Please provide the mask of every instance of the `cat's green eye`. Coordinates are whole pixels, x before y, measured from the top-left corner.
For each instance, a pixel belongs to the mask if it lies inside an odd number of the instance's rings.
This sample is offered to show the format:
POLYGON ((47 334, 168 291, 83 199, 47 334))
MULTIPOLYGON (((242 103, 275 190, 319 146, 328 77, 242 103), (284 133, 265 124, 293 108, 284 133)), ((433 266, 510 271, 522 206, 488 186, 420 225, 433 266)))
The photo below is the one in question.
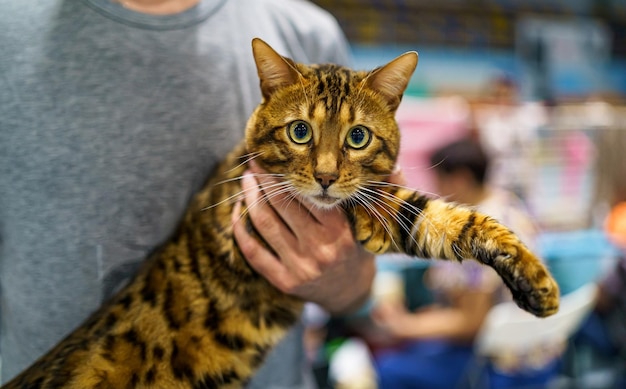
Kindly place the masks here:
POLYGON ((312 136, 312 132, 311 128, 309 124, 301 120, 297 120, 289 124, 288 128, 288 132, 290 139, 294 142, 298 144, 303 144, 307 143, 311 140, 312 136))
POLYGON ((362 126, 355 126, 349 130, 346 140, 347 145, 352 148, 356 149, 360 149, 366 146, 369 142, 371 138, 370 131, 366 127, 362 126))

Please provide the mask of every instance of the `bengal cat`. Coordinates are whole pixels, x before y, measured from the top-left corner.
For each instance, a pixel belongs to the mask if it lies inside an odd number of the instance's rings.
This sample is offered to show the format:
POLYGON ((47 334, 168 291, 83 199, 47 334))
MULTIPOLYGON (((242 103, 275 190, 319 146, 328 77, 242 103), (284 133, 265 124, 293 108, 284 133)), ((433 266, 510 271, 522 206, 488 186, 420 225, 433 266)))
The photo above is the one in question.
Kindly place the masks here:
MULTIPOLYGON (((77 388, 239 388, 248 381, 267 353, 299 317, 303 304, 300 299, 281 293, 254 271, 242 257, 232 233, 231 215, 242 190, 240 180, 252 156, 260 167, 279 179, 277 186, 265 189, 266 197, 281 189, 320 208, 342 207, 357 239, 371 253, 400 252, 414 256, 459 260, 470 257, 497 270, 520 307, 538 316, 548 316, 558 311, 559 288, 545 267, 511 231, 486 215, 383 182, 393 171, 401 139, 394 115, 417 62, 417 54, 410 51, 372 72, 355 71, 332 64, 307 66, 283 57, 258 38, 252 43, 263 99, 247 123, 245 141, 231 152, 192 203, 173 238, 149 258, 136 277, 95 314, 27 370, 7 384, 5 388, 77 388)), ((245 208, 241 217, 248 221, 245 208)))

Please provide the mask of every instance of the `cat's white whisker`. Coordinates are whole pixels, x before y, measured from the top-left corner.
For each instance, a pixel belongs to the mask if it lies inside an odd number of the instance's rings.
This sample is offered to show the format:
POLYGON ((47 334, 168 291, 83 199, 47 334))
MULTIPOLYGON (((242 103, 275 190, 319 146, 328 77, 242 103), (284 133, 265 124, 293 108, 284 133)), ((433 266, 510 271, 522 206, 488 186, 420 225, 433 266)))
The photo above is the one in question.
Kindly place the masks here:
POLYGON ((387 234, 390 238, 394 246, 398 247, 396 243, 394 238, 387 219, 382 215, 378 211, 371 203, 370 200, 377 200, 375 199, 369 199, 368 195, 362 193, 358 193, 355 197, 359 204, 364 207, 369 214, 376 218, 383 227, 387 234))
POLYGON ((273 188, 269 193, 263 190, 262 195, 250 204, 248 204, 246 208, 241 214, 238 218, 237 221, 241 220, 244 216, 248 214, 251 209, 262 204, 265 204, 271 201, 271 199, 279 195, 286 193, 289 195, 285 200, 290 199, 296 196, 295 188, 290 188, 291 184, 284 182, 280 182, 272 185, 269 185, 265 188, 273 188))
POLYGON ((287 187, 283 187, 285 188, 278 189, 268 194, 267 195, 267 199, 270 200, 274 199, 276 197, 280 196, 284 196, 284 198, 280 201, 279 205, 282 204, 292 202, 295 195, 292 188, 287 187))
MULTIPOLYGON (((299 194, 295 187, 292 186, 289 195, 288 201, 286 206, 289 207, 293 201, 297 199, 299 195, 299 194)), ((302 207, 302 203, 303 202, 299 201, 299 207, 302 207)))
MULTIPOLYGON (((244 198, 245 193, 255 190, 255 188, 249 188, 251 189, 242 190, 238 192, 233 195, 226 198, 225 199, 214 204, 209 205, 201 209, 205 211, 209 209, 214 208, 222 204, 230 202, 234 203, 244 198)), ((281 174, 261 173, 262 174, 256 173, 253 175, 256 177, 278 177, 282 176, 281 174)), ((218 182, 213 186, 224 184, 230 182, 241 180, 243 176, 231 178, 230 179, 218 182)), ((269 188, 272 186, 266 186, 269 188)))
MULTIPOLYGON (((398 221, 398 218, 391 206, 374 195, 371 195, 363 191, 358 193, 361 198, 365 198, 365 201, 360 202, 369 209, 373 211, 377 218, 380 222, 385 230, 389 235, 394 246, 399 247, 393 238, 393 234, 389 226, 389 221, 382 215, 378 211, 373 205, 376 204, 391 217, 398 221)), ((402 223, 397 223, 404 228, 406 232, 406 228, 402 223)), ((414 239, 411 235, 411 239, 415 240, 414 239)), ((405 219, 407 218, 403 216, 405 219)))
POLYGON ((419 192, 420 194, 424 194, 436 198, 440 198, 441 196, 437 193, 420 190, 410 187, 393 183, 382 181, 380 181, 368 180, 367 183, 377 187, 392 187, 409 190, 409 191, 414 192, 419 192))
POLYGON ((375 188, 374 189, 365 187, 361 189, 368 192, 369 192, 376 196, 382 196, 396 204, 402 206, 404 206, 409 209, 414 216, 418 216, 427 220, 428 221, 422 209, 420 209, 393 194, 383 190, 375 188))
MULTIPOLYGON (((380 196, 400 206, 403 206, 410 211, 413 216, 419 217, 410 231, 403 227, 408 233, 412 238, 423 222, 427 222, 434 231, 434 233, 439 233, 438 229, 433 224, 425 215, 423 211, 408 203, 402 199, 390 193, 380 189, 360 188, 365 192, 370 192, 373 199, 382 203, 389 207, 389 205, 379 199, 380 196)), ((409 222, 412 222, 407 217, 399 213, 397 215, 409 222)), ((396 216, 396 221, 401 222, 396 216)), ((398 224, 403 225, 403 222, 398 224)), ((414 240, 416 244, 418 243, 414 240)))
POLYGON ((273 195, 277 190, 281 190, 290 188, 291 186, 292 185, 288 182, 284 181, 277 181, 279 182, 265 183, 261 183, 259 186, 263 194, 263 195, 268 196, 273 195))
POLYGON ((307 106, 311 106, 310 105, 306 91, 306 89, 304 85, 302 77, 299 77, 299 80, 302 92, 306 102, 307 106))
POLYGON ((241 191, 226 198, 214 204, 205 207, 200 210, 203 212, 216 207, 222 204, 224 204, 230 202, 234 203, 238 201, 242 198, 243 198, 246 191, 241 190, 243 191, 241 191))
MULTIPOLYGON (((429 226, 433 228, 434 232, 432 233, 439 233, 439 231, 434 225, 426 216, 422 210, 417 208, 411 204, 396 196, 390 193, 380 189, 376 189, 364 188, 364 190, 369 191, 375 195, 373 196, 381 196, 391 201, 400 206, 405 206, 415 216, 419 217, 419 224, 427 222, 429 226)), ((410 234, 413 235, 413 232, 410 234)))
POLYGON ((252 203, 247 205, 247 210, 264 203, 270 202, 272 198, 285 193, 289 193, 290 189, 289 186, 291 185, 287 182, 278 182, 273 184, 265 185, 259 185, 262 190, 261 195, 252 203))
POLYGON ((240 221, 241 220, 248 214, 251 209, 259 205, 269 202, 269 199, 265 197, 267 196, 261 195, 263 196, 260 196, 251 203, 250 204, 246 204, 246 206, 239 216, 236 220, 236 222, 240 221))
POLYGON ((422 211, 411 204, 396 196, 388 192, 378 189, 374 189, 363 187, 360 189, 365 192, 369 193, 374 196, 375 199, 378 196, 384 197, 386 199, 400 206, 406 206, 409 210, 415 216, 422 217, 424 216, 422 211))
POLYGON ((240 157, 241 159, 246 158, 245 160, 238 165, 226 171, 226 173, 228 173, 237 169, 251 161, 256 158, 264 154, 264 152, 262 151, 256 151, 258 152, 254 152, 243 155, 240 157))
MULTIPOLYGON (((272 173, 250 173, 256 178, 280 178, 284 177, 284 174, 272 173)), ((214 184, 213 187, 218 186, 223 184, 240 180, 244 177, 242 176, 236 176, 238 177, 234 177, 220 181, 214 184)))

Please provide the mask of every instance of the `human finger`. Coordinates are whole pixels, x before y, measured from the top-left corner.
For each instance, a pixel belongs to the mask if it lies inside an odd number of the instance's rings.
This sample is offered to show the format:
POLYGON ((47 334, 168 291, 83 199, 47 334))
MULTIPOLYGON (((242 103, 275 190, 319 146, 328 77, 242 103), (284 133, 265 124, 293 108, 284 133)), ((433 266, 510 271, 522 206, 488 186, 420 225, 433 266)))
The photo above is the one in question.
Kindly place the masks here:
POLYGON ((289 271, 273 253, 262 244, 257 239, 250 235, 245 226, 245 222, 241 217, 241 211, 242 205, 239 201, 235 206, 231 218, 233 229, 233 233, 239 248, 250 266, 280 290, 287 292, 292 289, 294 283, 289 271))
POLYGON ((275 210, 267 201, 266 195, 259 186, 256 178, 251 173, 244 173, 242 180, 242 187, 249 217, 256 230, 264 237, 269 236, 277 236, 281 239, 276 239, 272 242, 268 242, 273 249, 280 251, 293 247, 295 238, 290 228, 286 225, 282 219, 275 211, 275 210))

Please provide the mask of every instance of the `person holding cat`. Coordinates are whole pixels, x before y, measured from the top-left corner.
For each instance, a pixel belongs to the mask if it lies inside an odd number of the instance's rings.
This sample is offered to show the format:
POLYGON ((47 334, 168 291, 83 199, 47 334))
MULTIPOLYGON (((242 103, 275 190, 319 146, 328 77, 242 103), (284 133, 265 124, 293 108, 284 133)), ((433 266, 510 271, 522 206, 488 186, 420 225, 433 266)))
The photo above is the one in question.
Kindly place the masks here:
MULTIPOLYGON (((335 19, 313 5, 301 0, 80 0, 29 0, 21 2, 0 1, 1 46, 0 71, 0 348, 3 383, 7 381, 55 344, 131 278, 144 258, 172 234, 188 202, 221 158, 242 138, 247 118, 260 100, 257 75, 250 51, 250 39, 260 35, 286 56, 305 62, 349 63, 347 43, 335 19)), ((266 250, 244 233, 237 238, 251 265, 281 290, 315 302, 332 312, 348 311, 366 297, 375 270, 373 257, 356 244, 341 211, 326 212, 321 226, 310 223, 310 216, 294 202, 279 210, 262 203, 250 215, 273 252, 266 250), (282 222, 294 235, 292 246, 279 236, 282 222), (320 227, 331 233, 319 234, 320 227)), ((248 388, 313 388, 301 344, 302 326, 297 326, 269 357, 248 388)), ((248 188, 255 185, 253 176, 246 177, 248 188)))

